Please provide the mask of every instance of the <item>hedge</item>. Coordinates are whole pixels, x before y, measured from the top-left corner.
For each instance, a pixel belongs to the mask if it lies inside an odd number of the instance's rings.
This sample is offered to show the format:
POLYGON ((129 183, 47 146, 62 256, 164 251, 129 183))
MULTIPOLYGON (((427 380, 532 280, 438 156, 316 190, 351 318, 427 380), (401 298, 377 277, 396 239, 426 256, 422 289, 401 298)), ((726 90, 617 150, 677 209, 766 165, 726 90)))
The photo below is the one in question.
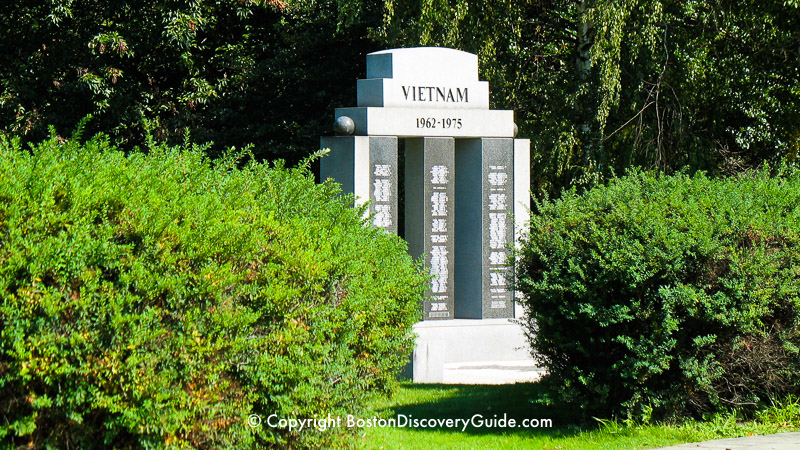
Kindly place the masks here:
POLYGON ((524 292, 528 333, 533 351, 550 373, 548 380, 555 398, 580 405, 586 415, 668 418, 736 408, 745 411, 777 396, 799 392, 800 334, 800 172, 788 166, 728 179, 710 179, 703 174, 664 176, 638 171, 581 194, 571 191, 558 200, 540 202, 518 260, 518 288, 524 292))
POLYGON ((362 413, 371 394, 391 389, 412 348, 411 325, 417 320, 426 279, 399 238, 365 224, 362 211, 332 183, 315 184, 308 170, 248 162, 234 155, 212 162, 202 156, 202 148, 155 147, 124 155, 99 136, 83 144, 53 138, 24 150, 16 140, 0 139, 0 440, 1 446, 110 447, 222 447, 347 445, 348 429, 290 431, 266 426, 266 417, 309 418, 362 413), (258 414, 264 422, 258 427, 247 426, 250 414, 258 414))

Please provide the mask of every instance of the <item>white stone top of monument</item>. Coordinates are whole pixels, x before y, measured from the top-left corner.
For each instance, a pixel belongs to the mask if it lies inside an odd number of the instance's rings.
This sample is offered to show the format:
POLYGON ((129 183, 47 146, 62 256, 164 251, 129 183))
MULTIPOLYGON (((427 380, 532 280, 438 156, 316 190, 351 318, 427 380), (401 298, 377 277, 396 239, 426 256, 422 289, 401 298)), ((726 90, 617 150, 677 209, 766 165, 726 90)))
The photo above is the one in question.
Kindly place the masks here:
POLYGON ((455 49, 435 47, 419 47, 386 50, 367 54, 367 79, 358 80, 357 89, 357 107, 413 108, 434 109, 489 109, 489 82, 478 80, 478 59, 476 55, 455 49))
POLYGON ((392 136, 513 137, 515 133, 513 111, 489 110, 489 83, 478 79, 478 59, 477 55, 454 49, 435 47, 416 47, 385 50, 367 54, 367 78, 357 81, 357 106, 353 108, 336 108, 336 121, 349 126, 342 125, 336 133, 375 136, 392 136))
POLYGON ((478 60, 477 55, 458 50, 438 47, 415 47, 384 50, 367 54, 367 78, 391 78, 397 80, 420 82, 474 83, 478 81, 478 60))

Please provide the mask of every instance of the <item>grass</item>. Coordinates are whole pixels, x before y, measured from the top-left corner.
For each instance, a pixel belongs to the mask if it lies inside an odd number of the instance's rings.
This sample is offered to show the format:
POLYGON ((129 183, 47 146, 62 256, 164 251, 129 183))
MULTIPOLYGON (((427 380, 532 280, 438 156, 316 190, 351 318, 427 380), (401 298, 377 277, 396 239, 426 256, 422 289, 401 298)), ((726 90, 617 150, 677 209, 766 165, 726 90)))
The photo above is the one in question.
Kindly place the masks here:
POLYGON ((638 424, 613 421, 600 421, 593 423, 579 423, 577 412, 540 404, 532 400, 541 397, 541 386, 536 383, 492 386, 486 385, 427 385, 404 383, 392 399, 377 401, 374 405, 376 417, 420 419, 468 419, 479 413, 484 419, 501 418, 514 419, 518 424, 525 419, 552 419, 552 427, 529 428, 517 427, 468 427, 462 431, 461 426, 451 428, 443 427, 426 428, 396 427, 366 427, 361 429, 360 442, 362 448, 433 448, 528 449, 532 448, 551 449, 623 448, 628 449, 653 448, 712 439, 800 430, 800 400, 791 398, 763 410, 754 420, 742 421, 734 413, 714 416, 703 422, 690 421, 680 424, 638 424))

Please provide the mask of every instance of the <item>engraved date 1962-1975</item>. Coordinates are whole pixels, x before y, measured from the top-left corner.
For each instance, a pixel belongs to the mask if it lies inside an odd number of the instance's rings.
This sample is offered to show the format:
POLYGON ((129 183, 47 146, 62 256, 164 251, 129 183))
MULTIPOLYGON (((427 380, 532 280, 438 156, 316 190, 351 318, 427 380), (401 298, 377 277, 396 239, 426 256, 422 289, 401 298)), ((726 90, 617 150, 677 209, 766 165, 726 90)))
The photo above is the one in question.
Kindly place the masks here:
POLYGON ((462 129, 462 118, 449 118, 421 117, 416 119, 417 128, 425 128, 434 129, 438 128, 447 129, 462 129))

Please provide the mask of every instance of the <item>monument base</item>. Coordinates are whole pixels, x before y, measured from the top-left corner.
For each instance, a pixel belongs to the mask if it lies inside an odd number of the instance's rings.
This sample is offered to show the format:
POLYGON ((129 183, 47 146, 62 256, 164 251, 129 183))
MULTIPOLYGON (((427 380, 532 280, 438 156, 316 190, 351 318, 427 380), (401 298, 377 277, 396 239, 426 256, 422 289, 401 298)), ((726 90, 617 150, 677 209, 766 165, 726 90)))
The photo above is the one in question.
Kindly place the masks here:
POLYGON ((467 381, 458 381, 458 377, 448 376, 448 370, 467 368, 500 368, 512 366, 518 367, 520 379, 508 378, 507 382, 528 381, 532 372, 541 373, 529 352, 529 344, 521 326, 510 319, 456 319, 445 321, 425 321, 415 324, 413 328, 417 336, 416 343, 411 362, 404 371, 404 375, 410 376, 415 383, 438 383, 453 382, 457 384, 492 384, 491 381, 471 383, 467 381))

